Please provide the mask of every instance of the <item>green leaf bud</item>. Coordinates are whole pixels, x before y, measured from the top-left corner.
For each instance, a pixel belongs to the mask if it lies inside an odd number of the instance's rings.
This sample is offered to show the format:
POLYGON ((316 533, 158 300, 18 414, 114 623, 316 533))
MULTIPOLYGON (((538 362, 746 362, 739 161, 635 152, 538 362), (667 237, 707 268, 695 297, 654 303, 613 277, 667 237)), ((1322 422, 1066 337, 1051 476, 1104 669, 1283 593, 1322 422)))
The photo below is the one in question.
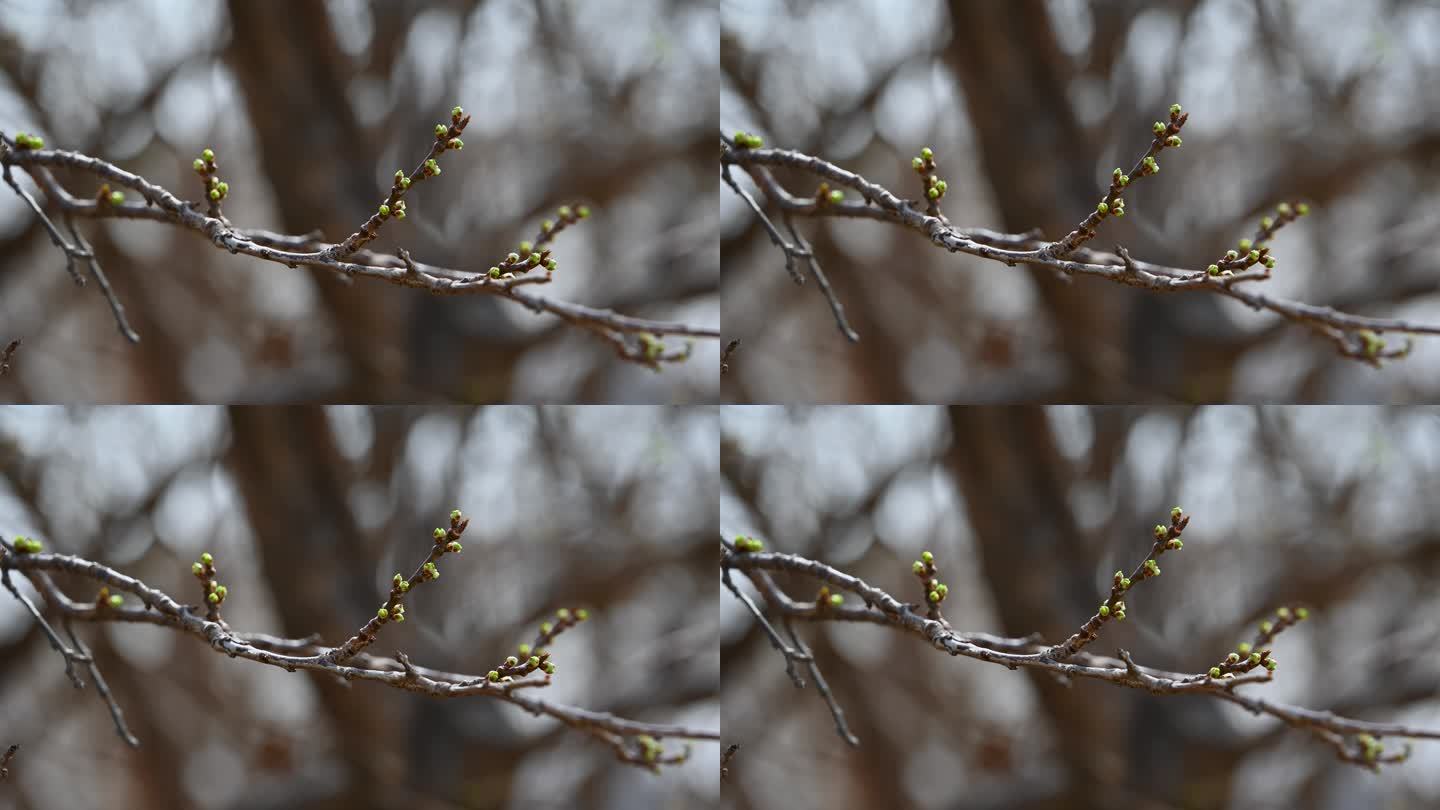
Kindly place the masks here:
POLYGON ((488 276, 493 279, 497 279, 501 277, 501 272, 499 268, 495 266, 491 266, 488 271, 488 276))
POLYGON ((934 200, 938 199, 940 195, 939 189, 932 187, 927 191, 927 195, 929 199, 934 200))
POLYGON ((432 535, 437 542, 443 540, 446 536, 446 531, 442 528, 437 527, 433 530, 432 535))
POLYGON ((1233 261, 1238 260, 1239 255, 1236 251, 1232 250, 1228 250, 1225 255, 1226 261, 1233 261))
POLYGON ((1122 590, 1127 590, 1131 587, 1132 583, 1131 579, 1127 578, 1121 579, 1120 586, 1122 590))
POLYGON ((1219 265, 1214 264, 1210 264, 1207 268, 1208 275, 1213 276, 1218 276, 1220 271, 1219 265))
POLYGON ((1153 533, 1156 539, 1165 539, 1168 535, 1170 529, 1162 524, 1156 524, 1153 530, 1153 533))
POLYGON ((1171 135, 1167 138, 1165 142, 1168 147, 1177 148, 1182 145, 1182 140, 1180 137, 1171 135))
POLYGON ((1227 657, 1227 662, 1231 664, 1239 663, 1240 657, 1237 653, 1232 652, 1227 657))
POLYGON ((1111 614, 1111 610, 1108 604, 1103 604, 1099 607, 1098 612, 1101 617, 1107 617, 1111 614))
POLYGON ((498 682, 500 676, 497 670, 492 670, 487 673, 487 679, 491 682, 498 682))
POLYGON ((832 190, 828 196, 828 201, 833 204, 841 203, 844 199, 844 192, 840 190, 832 190))
POLYGON ((1211 679, 1216 679, 1220 678, 1221 674, 1221 670, 1217 667, 1211 667, 1208 674, 1211 679))
POLYGON ((212 604, 218 604, 220 600, 219 594, 215 592, 211 592, 207 597, 208 601, 212 604))
POLYGON ((549 661, 545 661, 542 665, 543 671, 548 675, 553 675, 555 671, 555 665, 549 661))
POLYGON ((209 198, 213 201, 217 201, 221 198, 221 193, 218 188, 212 188, 209 192, 209 198))
POLYGON ((1269 671, 1273 672, 1277 668, 1277 663, 1275 659, 1271 658, 1267 658, 1264 662, 1264 667, 1269 671))
POLYGON ((546 270, 552 272, 557 269, 557 261, 552 257, 546 259, 543 264, 546 270))
POLYGON ((1295 610, 1295 614, 1298 620, 1304 620, 1309 617, 1309 613, 1308 608, 1300 607, 1295 610))
POLYGON ((192 564, 192 573, 198 576, 203 575, 203 566, 198 562, 192 564))
POLYGON ((843 595, 839 594, 832 594, 829 598, 829 602, 832 607, 838 607, 842 605, 843 601, 843 595))
POLYGON ((1310 208, 1308 204, 1303 202, 1296 205, 1296 211, 1299 216, 1306 216, 1310 212, 1310 208))
POLYGON ((108 597, 107 603, 112 608, 118 608, 122 606, 124 600, 122 595, 118 594, 113 594, 108 597))
POLYGON ((436 124, 434 130, 435 135, 437 138, 444 138, 448 131, 448 127, 443 124, 436 124))
POLYGON ((1236 649, 1241 656, 1247 656, 1251 653, 1252 645, 1247 642, 1243 642, 1238 644, 1236 649))
POLYGON ((581 219, 587 219, 590 215, 590 207, 581 204, 576 210, 577 216, 581 219))
POLYGON ((1255 250, 1250 250, 1247 257, 1248 257, 1249 261, 1254 262, 1258 261, 1260 256, 1259 251, 1255 250))
POLYGON ((928 162, 933 160, 934 154, 930 147, 924 147, 920 152, 920 156, 926 161, 928 162))
POLYGON ((921 559, 924 564, 928 565, 933 564, 934 557, 932 552, 928 551, 922 551, 921 559))
POLYGON ((208 566, 213 564, 213 556, 208 552, 201 554, 200 560, 204 565, 208 566))
POLYGON ((379 216, 383 218, 387 218, 390 216, 391 212, 390 206, 387 204, 381 204, 378 209, 379 216))
POLYGON ((577 620, 582 622, 585 621, 589 618, 589 614, 588 610, 582 608, 575 611, 575 615, 577 620))
POLYGON ((1168 126, 1161 122, 1157 121, 1152 124, 1152 131, 1158 136, 1164 134, 1168 126))
POLYGON ((208 163, 213 162, 215 158, 215 154, 212 149, 207 148, 202 151, 201 155, 204 161, 208 163))
POLYGON ((206 169, 205 163, 202 159, 198 158, 193 161, 192 166, 197 173, 203 173, 206 169))
POLYGON ((463 140, 459 138, 452 138, 447 143, 449 149, 457 151, 462 150, 464 146, 463 140))
POLYGON ((1273 631, 1273 623, 1267 620, 1262 622, 1259 627, 1260 633, 1268 635, 1273 631))
POLYGON ((384 620, 389 618, 390 613, 388 609, 384 607, 378 609, 376 616, 380 619, 384 620))
POLYGON ((940 600, 940 594, 936 591, 930 591, 927 596, 929 602, 934 603, 938 603, 940 600))
POLYGON ((911 164, 913 169, 917 171, 923 171, 924 167, 924 161, 919 157, 914 157, 911 164))
POLYGON ((1178 116, 1182 112, 1182 108, 1180 104, 1175 103, 1170 106, 1169 110, 1170 116, 1178 116))
POLYGON ((540 631, 542 635, 550 635, 553 630, 553 626, 549 621, 543 622, 540 626, 540 631))
POLYGON ((1274 223, 1274 221, 1271 217, 1267 216, 1262 218, 1261 223, 1261 228, 1267 230, 1271 229, 1274 223))
POLYGON ((1254 651, 1248 658, 1249 663, 1252 665, 1256 665, 1260 663, 1262 657, 1260 653, 1254 651))
POLYGON ((462 107, 457 105, 451 110, 452 119, 457 120, 463 117, 464 112, 462 107))
POLYGON ((535 656, 530 656, 527 661, 528 665, 532 667, 538 667, 540 663, 539 657, 535 656))
POLYGON ((1101 216, 1105 215, 1109 213, 1109 206, 1106 202, 1102 201, 1096 206, 1096 210, 1101 216))

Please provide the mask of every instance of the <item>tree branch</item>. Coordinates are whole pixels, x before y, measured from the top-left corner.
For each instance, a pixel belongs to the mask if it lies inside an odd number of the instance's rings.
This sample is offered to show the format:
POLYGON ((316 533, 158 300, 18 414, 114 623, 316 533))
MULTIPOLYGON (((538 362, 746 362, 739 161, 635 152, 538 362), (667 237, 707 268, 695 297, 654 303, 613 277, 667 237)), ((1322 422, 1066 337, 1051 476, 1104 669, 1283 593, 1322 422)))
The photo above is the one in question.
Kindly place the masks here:
MULTIPOLYGON (((1084 248, 1108 216, 1125 216, 1123 192, 1134 179, 1159 172, 1156 156, 1164 149, 1181 147, 1179 133, 1189 115, 1173 104, 1168 122, 1154 122, 1154 140, 1129 174, 1115 168, 1111 184, 1096 207, 1073 231, 1054 243, 1037 233, 1005 234, 979 229, 957 229, 938 209, 947 184, 935 175, 934 155, 927 147, 911 164, 925 180, 926 201, 905 200, 884 187, 821 158, 792 150, 764 148, 760 137, 740 132, 734 139, 722 133, 721 170, 728 183, 764 218, 762 209, 728 174, 732 167, 747 172, 772 203, 788 216, 865 218, 894 223, 921 233, 937 247, 1013 266, 1020 264, 1051 268, 1062 276, 1088 276, 1159 293, 1202 292, 1228 297, 1258 311, 1266 311, 1311 330, 1334 343, 1338 354, 1377 366, 1384 360, 1406 356, 1413 345, 1408 337, 1400 347, 1388 347, 1381 335, 1388 332, 1410 335, 1440 335, 1440 326, 1396 318, 1367 317, 1253 292, 1241 284, 1269 279, 1276 262, 1265 243, 1279 227, 1309 212, 1305 204, 1279 203, 1275 215, 1263 218, 1253 239, 1245 239, 1214 263, 1201 270, 1173 267, 1131 259, 1120 247, 1115 255, 1084 248), (772 166, 792 169, 821 178, 825 185, 857 191, 861 199, 847 202, 838 191, 812 197, 792 194, 767 170, 772 166)), ((792 276, 796 259, 808 259, 808 252, 777 239, 776 228, 765 219, 766 229, 783 250, 792 276)))
MULTIPOLYGON (((548 650, 521 648, 529 656, 523 661, 513 655, 483 676, 465 675, 415 666, 402 653, 392 660, 363 653, 382 624, 403 622, 403 596, 412 588, 395 585, 382 607, 353 637, 336 647, 326 647, 317 638, 291 639, 234 632, 218 613, 225 598, 209 573, 212 563, 198 562, 212 611, 203 617, 197 607, 181 604, 164 592, 104 565, 80 557, 42 552, 37 541, 19 537, 0 557, 0 579, 27 606, 65 659, 73 680, 72 663, 91 664, 89 655, 67 648, 32 605, 8 580, 12 570, 27 576, 44 596, 50 609, 69 621, 146 623, 175 629, 204 640, 215 652, 293 671, 303 670, 327 674, 346 681, 368 681, 436 698, 489 697, 513 704, 532 714, 551 717, 610 746, 621 762, 651 769, 686 761, 690 752, 688 743, 678 752, 667 752, 659 739, 718 740, 720 732, 683 725, 644 723, 533 697, 527 691, 548 686, 556 669, 548 650), (46 574, 57 571, 92 580, 105 587, 104 597, 91 602, 75 602, 59 590, 46 574), (122 593, 137 597, 139 606, 125 606, 122 593)), ((451 530, 437 529, 446 539, 437 541, 426 560, 407 583, 438 579, 436 547, 443 553, 459 553, 458 537, 467 521, 457 510, 451 513, 451 530)), ((559 623, 543 623, 540 637, 547 642, 588 615, 583 611, 561 611, 559 623)), ((107 691, 103 692, 123 737, 128 733, 107 691)))
MULTIPOLYGON (((608 342, 622 360, 658 369, 662 363, 683 361, 690 356, 689 345, 667 351, 661 337, 719 338, 719 329, 639 318, 532 294, 522 287, 548 283, 557 265, 546 245, 566 227, 588 217, 588 206, 561 207, 558 221, 546 220, 527 254, 515 252, 485 270, 471 271, 434 266, 364 250, 362 246, 374 239, 384 221, 406 218, 405 193, 413 183, 443 172, 434 158, 442 152, 464 147, 457 136, 469 119, 457 106, 450 125, 437 134, 426 159, 410 175, 398 170, 389 194, 360 228, 338 244, 325 243, 321 234, 287 235, 238 229, 220 212, 220 201, 229 196, 229 185, 218 178, 214 153, 208 149, 194 164, 206 187, 207 214, 163 187, 102 160, 77 152, 44 148, 40 139, 19 132, 13 140, 0 131, 0 163, 5 181, 35 212, 66 257, 71 276, 84 283, 73 263, 93 260, 93 254, 80 243, 67 242, 41 207, 11 176, 12 166, 27 171, 66 217, 146 219, 182 227, 200 233, 218 248, 295 268, 305 266, 332 272, 345 279, 368 278, 441 295, 492 295, 514 300, 537 314, 549 313, 608 342), (66 168, 95 175, 108 185, 135 191, 144 202, 126 202, 119 190, 90 199, 73 196, 50 175, 49 168, 66 168)), ((91 268, 107 296, 121 330, 129 340, 134 333, 125 321, 123 309, 94 264, 91 268)))
MULTIPOLYGON (((891 626, 920 637, 939 651, 1008 667, 1038 669, 1063 678, 1084 678, 1147 691, 1157 695, 1203 695, 1233 703, 1257 715, 1267 715, 1313 735, 1335 748, 1338 759, 1377 771, 1380 765, 1404 761, 1410 753, 1409 745, 1388 754, 1379 739, 1385 736, 1440 740, 1440 729, 1425 729, 1402 724, 1363 721, 1241 694, 1236 687, 1272 681, 1277 664, 1267 646, 1276 634, 1309 616, 1305 608, 1280 608, 1273 619, 1262 622, 1253 642, 1239 644, 1220 664, 1203 673, 1179 673, 1136 664, 1128 651, 1118 650, 1118 659, 1098 656, 1082 651, 1111 619, 1124 620, 1123 594, 1141 580, 1161 575, 1156 559, 1164 551, 1179 551, 1183 546, 1179 538, 1190 518, 1176 506, 1169 525, 1156 525, 1154 546, 1129 577, 1119 570, 1110 594, 1099 611, 1065 642, 1050 646, 1037 636, 1015 639, 954 631, 938 614, 938 603, 944 600, 944 585, 933 578, 933 554, 914 563, 916 574, 928 578, 931 618, 919 612, 919 605, 902 603, 885 591, 821 562, 795 555, 763 551, 757 539, 740 537, 733 544, 723 539, 722 576, 737 572, 749 577, 765 599, 767 610, 787 623, 794 618, 816 621, 860 621, 891 626), (826 584, 820 592, 841 591, 859 596, 864 606, 845 606, 837 593, 810 603, 794 601, 778 589, 768 575, 776 570, 803 575, 826 584)), ((849 741, 842 726, 840 734, 849 741)))

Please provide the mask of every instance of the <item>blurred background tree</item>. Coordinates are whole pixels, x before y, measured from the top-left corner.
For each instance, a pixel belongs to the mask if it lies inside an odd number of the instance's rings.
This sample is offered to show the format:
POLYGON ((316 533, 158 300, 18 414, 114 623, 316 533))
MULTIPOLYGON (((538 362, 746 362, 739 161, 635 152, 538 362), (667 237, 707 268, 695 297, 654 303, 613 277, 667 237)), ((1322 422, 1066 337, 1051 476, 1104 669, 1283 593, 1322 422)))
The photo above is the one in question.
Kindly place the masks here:
MULTIPOLYGON (((372 616, 396 569, 411 570, 429 549, 431 531, 457 505, 471 517, 463 553, 410 601, 407 623, 385 627, 372 651, 389 658, 399 648, 418 665, 484 675, 560 607, 587 607, 593 618, 555 641, 553 685, 530 695, 643 721, 718 728, 718 659, 712 534, 716 511, 717 413, 707 408, 533 408, 516 406, 481 409, 303 408, 0 408, 0 534, 31 534, 52 550, 101 561, 191 604, 201 596, 189 567, 202 551, 213 552, 229 589, 225 615, 235 630, 340 642, 372 616)), ((0 733, 21 744, 0 807, 377 808, 608 808, 715 807, 718 795, 717 746, 696 743, 690 761, 655 774, 617 762, 611 749, 580 732, 489 699, 436 700, 370 683, 347 683, 228 658, 167 628, 128 624, 74 625, 93 652, 142 747, 126 748, 92 687, 76 693, 34 619, 6 592, 0 602, 0 733)), ((57 580, 76 599, 93 598, 93 581, 57 580)))
MULTIPOLYGON (((561 268, 542 294, 639 316, 718 326, 716 208, 712 170, 717 8, 699 0, 489 2, 325 0, 282 2, 140 0, 0 2, 0 128, 43 133, 49 145, 103 157, 191 199, 202 194, 190 162, 205 146, 216 149, 231 187, 225 212, 237 225, 342 239, 372 214, 397 167, 413 168, 428 147, 433 125, 458 103, 474 114, 463 151, 446 160, 444 176, 416 191, 410 218, 385 228, 374 250, 409 249, 420 262, 482 271, 537 231, 561 203, 587 202, 596 214, 560 236, 555 249, 561 268)), ((683 402, 714 399, 719 346, 701 339, 690 362, 658 374, 620 362, 608 345, 583 332, 488 296, 444 299, 379 283, 340 284, 329 276, 225 254, 192 233, 140 222, 81 222, 143 341, 138 347, 123 343, 94 285, 76 289, 36 217, 9 191, 0 195, 0 340, 27 339, 0 396, 13 401, 616 401, 683 402)))
MULTIPOLYGON (((1128 648, 1139 664, 1202 673, 1281 605, 1309 605, 1311 618, 1275 640, 1276 680, 1244 688, 1248 694, 1363 719, 1440 729, 1440 660, 1432 653, 1440 639, 1440 510, 1429 495, 1440 483, 1440 414, 1428 409, 1232 408, 726 408, 721 416, 722 532, 762 538, 767 549, 819 559, 909 602, 921 601, 910 563, 931 549, 949 587, 945 614, 956 630, 1062 640, 1090 618, 1117 568, 1131 569, 1151 547, 1151 530, 1178 503, 1192 516, 1182 552, 1127 597, 1129 620, 1107 625, 1090 650, 1106 657, 1128 648)), ((723 741, 743 744, 722 787, 737 810, 785 805, 793 810, 1098 808, 1122 806, 1154 809, 1420 807, 1440 803, 1440 744, 1418 741, 1410 761, 1375 773, 1335 762, 1334 749, 1297 730, 1205 697, 1163 697, 1088 680, 1062 686, 1051 675, 950 657, 888 626, 797 622, 861 746, 847 747, 813 686, 797 693, 768 639, 740 603, 721 591, 723 741)), ((815 580, 776 576, 796 599, 814 599, 815 580)))
MULTIPOLYGON (((1135 188, 1125 220, 1107 220, 1093 246, 1108 251, 1119 241, 1138 259, 1203 270, 1283 200, 1308 200, 1316 213, 1281 232, 1272 244, 1278 264, 1266 293, 1363 314, 1440 321, 1440 266, 1430 245, 1440 220, 1437 194, 1440 10, 1429 0, 1162 0, 1017 0, 1001 3, 929 0, 723 0, 721 18, 721 131, 758 131, 768 144, 820 155, 910 198, 922 193, 909 161, 924 145, 933 147, 949 187, 943 210, 955 225, 1060 238, 1095 208, 1115 166, 1129 168, 1150 142, 1150 126, 1176 101, 1190 113, 1183 148, 1164 160, 1164 172, 1135 188)), ((1052 402, 1405 401, 1440 397, 1440 341, 1420 339, 1412 356, 1378 371, 1343 358, 1309 331, 1208 294, 1158 295, 1084 278, 1066 286, 1045 268, 1018 268, 938 250, 919 235, 888 224, 840 218, 802 224, 862 341, 845 343, 813 283, 796 288, 755 215, 733 194, 721 193, 725 335, 746 341, 726 378, 726 399, 739 402, 1052 402)), ((778 171, 795 194, 814 194, 815 177, 778 171)))

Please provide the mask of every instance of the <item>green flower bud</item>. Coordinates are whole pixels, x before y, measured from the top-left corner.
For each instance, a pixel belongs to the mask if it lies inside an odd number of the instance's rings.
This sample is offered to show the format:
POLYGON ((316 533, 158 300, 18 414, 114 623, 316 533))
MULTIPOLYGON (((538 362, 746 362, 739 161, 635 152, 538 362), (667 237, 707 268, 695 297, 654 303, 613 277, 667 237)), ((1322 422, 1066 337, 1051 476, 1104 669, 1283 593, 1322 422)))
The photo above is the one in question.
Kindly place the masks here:
POLYGON ((553 675, 555 671, 555 666, 551 661, 547 661, 542 664, 542 668, 544 672, 548 675, 553 675))
POLYGON ((202 159, 198 158, 193 161, 192 166, 197 173, 203 173, 206 169, 205 163, 202 159))
POLYGON ((839 594, 832 594, 829 599, 829 602, 832 607, 838 607, 842 605, 843 601, 843 595, 839 594))
POLYGON ((1124 621, 1126 617, 1126 614, 1124 610, 1116 610, 1115 617, 1117 621, 1124 621))
POLYGON ((924 564, 928 565, 933 563, 934 558, 933 553, 927 550, 922 552, 921 559, 924 564))
POLYGON ((501 275, 501 270, 497 267, 493 266, 488 269, 488 276, 493 279, 498 279, 501 275))
POLYGON ((1273 256, 1267 256, 1264 261, 1264 266, 1268 269, 1272 269, 1275 267, 1276 261, 1273 256))
POLYGON ((462 545, 459 542, 453 541, 446 545, 446 551, 453 553, 460 553, 463 549, 462 545))
POLYGON ((1102 201, 1097 205, 1096 210, 1099 214, 1103 216, 1109 213, 1109 206, 1106 202, 1102 201))
POLYGON ((213 201, 217 201, 221 198, 221 193, 218 188, 212 188, 209 193, 209 198, 213 201))
POLYGON ((437 527, 433 530, 432 534, 433 538, 437 541, 443 540, 446 536, 446 531, 442 528, 437 527))
POLYGON ((937 180, 934 185, 939 190, 942 195, 948 191, 948 185, 946 181, 942 180, 937 180))
POLYGON ((577 621, 585 621, 589 618, 589 614, 588 610, 581 608, 583 609, 578 609, 575 613, 577 621))
POLYGON ((844 198, 844 192, 840 190, 832 190, 828 196, 828 201, 833 204, 837 204, 842 202, 844 198))
POLYGON ((118 608, 122 606, 123 602, 123 596, 119 594, 116 594, 109 596, 107 601, 109 606, 113 608, 118 608))
POLYGON ((1299 216, 1306 216, 1310 212, 1310 208, 1308 204, 1303 202, 1296 205, 1296 211, 1299 216))
POLYGON ((540 630, 542 635, 550 635, 553 630, 553 625, 549 622, 545 622, 540 625, 540 630))
POLYGON ((1281 606, 1283 607, 1278 608, 1276 612, 1278 618, 1285 621, 1289 621, 1292 616, 1290 608, 1281 606))
POLYGON ((199 576, 203 574, 203 566, 197 562, 192 564, 192 574, 199 576))
POLYGON ((518 651, 521 656, 529 657, 531 652, 531 646, 527 643, 522 643, 517 647, 518 651))
POLYGON ((945 583, 940 583, 934 588, 940 595, 943 600, 948 594, 948 587, 945 583))
POLYGON ((1221 674, 1221 670, 1217 667, 1211 667, 1208 674, 1211 679, 1216 679, 1220 678, 1221 674))
POLYGON ((540 659, 536 656, 530 656, 527 662, 529 666, 534 667, 538 667, 540 664, 540 659))
POLYGON ((1171 550, 1178 551, 1183 549, 1183 542, 1178 538, 1173 538, 1167 542, 1166 547, 1171 550))
POLYGON ((381 204, 378 209, 379 215, 383 218, 387 218, 390 216, 391 212, 390 206, 387 204, 381 204))
POLYGON ((434 130, 435 136, 438 138, 442 138, 448 133, 448 127, 443 124, 436 124, 434 130))
POLYGON ((547 271, 552 272, 557 269, 557 265, 556 261, 553 257, 551 258, 547 258, 543 264, 547 271))
POLYGON ((220 600, 219 594, 215 592, 211 592, 207 597, 208 601, 212 604, 218 604, 220 600))
POLYGON ((933 150, 929 147, 924 147, 920 152, 920 156, 927 162, 932 161, 934 156, 933 150))
POLYGON ((1238 247, 1240 251, 1247 252, 1251 250, 1252 246, 1252 240, 1246 238, 1239 240, 1238 247))
POLYGON ((541 228, 543 232, 547 233, 551 232, 554 228, 554 223, 551 219, 547 219, 541 222, 541 228))
POLYGON ((1098 612, 1101 617, 1107 617, 1111 614, 1111 610, 1108 604, 1102 604, 1099 608, 1098 612))
POLYGON ((463 108, 457 105, 452 109, 451 114, 453 119, 457 120, 463 117, 463 108))
POLYGON ((1233 250, 1229 250, 1225 255, 1226 261, 1234 261, 1238 259, 1239 254, 1233 250))
POLYGON ((1274 221, 1271 217, 1267 216, 1262 218, 1261 223, 1261 228, 1267 230, 1271 229, 1274 223, 1274 221))
POLYGON ((389 612, 384 606, 378 609, 376 616, 380 619, 384 620, 389 618, 389 612))
POLYGON ((1122 187, 1126 187, 1130 181, 1130 177, 1127 175, 1122 175, 1120 178, 1120 184, 1122 187))
POLYGON ((1250 250, 1248 254, 1248 258, 1250 262, 1255 262, 1259 260, 1259 252, 1256 250, 1250 250))
POLYGON ((590 215, 590 207, 581 204, 576 210, 577 216, 581 219, 587 219, 590 215))
POLYGON ((214 162, 215 154, 211 148, 207 148, 202 151, 201 156, 206 163, 214 162))
POLYGON ((1172 148, 1179 148, 1182 144, 1182 140, 1180 137, 1172 135, 1165 140, 1166 145, 1172 148))
POLYGON ((1207 268, 1207 273, 1211 276, 1219 276, 1220 268, 1215 264, 1210 264, 1207 268))
POLYGON ((400 179, 400 185, 402 189, 408 189, 412 183, 411 179, 407 176, 400 179))
POLYGON ((1283 217, 1289 217, 1293 212, 1291 206, 1285 202, 1281 202, 1277 207, 1277 213, 1283 217))
POLYGON ((226 598, 228 594, 228 588, 224 585, 216 585, 215 591, 219 596, 222 600, 226 598))
POLYGON ((920 157, 916 157, 912 159, 912 168, 917 171, 923 171, 924 167, 924 162, 920 157))
POLYGON ((565 608, 562 608, 556 611, 556 616, 558 620, 568 622, 571 618, 571 613, 569 609, 565 608))
POLYGON ((1237 650, 1239 655, 1248 657, 1252 649, 1252 645, 1247 642, 1243 642, 1237 645, 1237 650))
POLYGON ((1152 131, 1158 136, 1164 134, 1168 126, 1161 122, 1157 121, 1152 124, 1152 131))
POLYGON ((213 564, 213 556, 208 552, 201 554, 200 560, 204 565, 208 566, 213 564))
POLYGON ((1182 109, 1181 105, 1177 103, 1170 105, 1169 111, 1172 116, 1177 116, 1181 113, 1182 109))
POLYGON ((938 603, 940 600, 940 594, 936 591, 930 591, 927 596, 929 602, 934 603, 938 603))
POLYGON ((406 616, 404 614, 397 611, 393 618, 394 621, 398 623, 402 623, 406 620, 406 616))
POLYGON ((457 151, 462 150, 464 146, 463 140, 459 138, 452 138, 447 142, 448 148, 457 151))
POLYGON ((1238 663, 1241 657, 1236 653, 1233 652, 1228 655, 1226 659, 1228 663, 1233 664, 1238 663))
POLYGON ((1267 620, 1262 622, 1259 627, 1260 633, 1268 635, 1273 631, 1273 623, 1267 620))
POLYGON ((1128 577, 1121 580, 1120 586, 1122 590, 1127 590, 1132 586, 1132 582, 1128 577))
POLYGON ((108 202, 113 206, 119 206, 124 202, 125 196, 123 192, 119 191, 113 191, 108 198, 108 202))
POLYGON ((928 199, 935 200, 939 198, 940 194, 939 189, 932 187, 927 192, 928 199))
POLYGON ((1260 663, 1261 659, 1261 654, 1257 652, 1253 652, 1248 658, 1249 663, 1252 665, 1256 665, 1260 663))
POLYGON ((1172 521, 1178 522, 1183 516, 1183 512, 1182 508, 1178 506, 1173 507, 1170 513, 1172 521))
POLYGON ((1153 530, 1153 533, 1156 539, 1165 539, 1168 535, 1170 529, 1162 524, 1156 524, 1153 530))
POLYGON ((1264 667, 1269 671, 1273 672, 1277 668, 1277 663, 1275 659, 1271 658, 1267 658, 1264 662, 1264 667))
POLYGON ((1300 607, 1295 610, 1295 614, 1298 620, 1304 620, 1308 618, 1309 614, 1308 608, 1300 607))
POLYGON ((409 591, 410 585, 409 580, 402 580, 398 583, 398 587, 402 594, 409 591))
POLYGON ((491 682, 497 682, 500 676, 497 670, 492 670, 487 673, 487 679, 491 682))
POLYGON ((541 258, 540 254, 536 253, 531 253, 527 259, 527 264, 533 267, 537 265, 541 262, 541 258))

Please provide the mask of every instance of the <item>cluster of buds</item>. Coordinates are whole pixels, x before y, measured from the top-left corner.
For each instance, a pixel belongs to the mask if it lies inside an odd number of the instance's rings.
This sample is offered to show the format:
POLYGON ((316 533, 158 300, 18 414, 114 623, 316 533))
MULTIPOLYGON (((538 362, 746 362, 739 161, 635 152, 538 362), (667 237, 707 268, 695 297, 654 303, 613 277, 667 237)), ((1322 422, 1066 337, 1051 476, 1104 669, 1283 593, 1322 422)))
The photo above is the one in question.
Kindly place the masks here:
POLYGON ((763 147, 764 143, 762 138, 757 135, 743 131, 737 131, 734 135, 733 141, 738 148, 744 148, 757 149, 763 147))
POLYGON ((815 196, 816 203, 820 205, 828 204, 840 204, 844 199, 844 191, 837 189, 831 189, 828 183, 822 182, 818 184, 815 196))
POLYGON ((21 131, 16 133, 15 137, 15 141, 19 149, 29 149, 36 150, 44 148, 44 141, 42 137, 21 131))
POLYGON ((228 184, 220 179, 216 173, 218 169, 214 151, 207 147, 192 163, 192 167, 196 173, 200 175, 205 184, 208 199, 215 205, 228 196, 228 184))
POLYGON ((212 553, 206 552, 200 556, 199 561, 192 564, 192 573, 201 583, 203 592, 212 617, 228 596, 228 588, 216 580, 217 572, 212 553))
POLYGON ((40 553, 43 547, 40 541, 24 536, 17 536, 13 542, 16 553, 40 553))
POLYGON ((922 552, 921 559, 912 562, 912 573, 920 579, 925 592, 927 604, 934 610, 944 601, 948 594, 948 586, 938 579, 938 570, 934 563, 934 555, 929 550, 922 552))
POLYGON ((933 203, 941 199, 948 190, 948 184, 934 173, 937 167, 934 157, 934 151, 929 147, 923 147, 918 156, 912 158, 911 165, 913 170, 920 175, 924 183, 927 199, 933 203))
POLYGON ((764 545, 761 540, 745 535, 738 535, 735 540, 735 546, 738 551, 743 552, 759 552, 764 550, 764 545))

